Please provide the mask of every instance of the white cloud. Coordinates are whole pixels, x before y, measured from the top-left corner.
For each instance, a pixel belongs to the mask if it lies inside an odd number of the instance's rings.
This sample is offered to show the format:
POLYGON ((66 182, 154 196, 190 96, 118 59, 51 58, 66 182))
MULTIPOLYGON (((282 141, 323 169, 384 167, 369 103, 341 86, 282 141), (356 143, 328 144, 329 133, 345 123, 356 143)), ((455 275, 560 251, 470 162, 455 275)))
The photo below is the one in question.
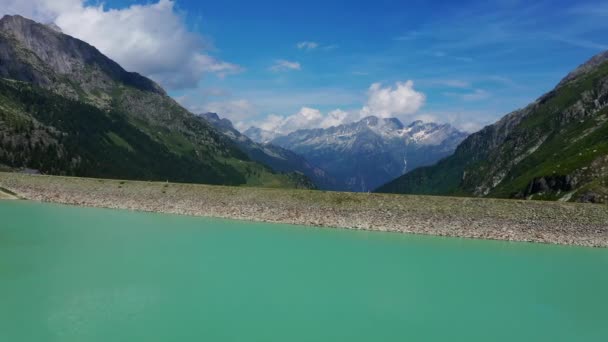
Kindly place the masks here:
POLYGON ((499 116, 493 115, 488 115, 488 111, 483 110, 469 111, 463 110, 461 111, 449 111, 425 112, 415 115, 411 120, 420 120, 424 122, 432 122, 437 123, 442 122, 447 123, 459 130, 468 133, 474 133, 478 131, 482 128, 496 121, 499 116))
POLYGON ((420 114, 416 115, 413 119, 422 121, 426 123, 431 122, 438 122, 439 120, 439 118, 435 115, 426 113, 424 114, 420 114))
POLYGON ((255 106, 249 101, 244 99, 236 100, 221 102, 213 102, 209 103, 204 106, 205 112, 210 112, 217 113, 221 116, 229 119, 234 122, 239 122, 248 119, 257 114, 257 110, 255 106))
POLYGON ((455 127, 462 131, 469 133, 474 133, 480 130, 484 127, 485 127, 485 124, 480 123, 471 121, 472 122, 464 122, 457 125, 455 125, 455 127))
MULTIPOLYGON (((412 81, 397 82, 394 87, 384 87, 379 83, 372 84, 369 89, 367 103, 361 110, 347 111, 337 109, 325 114, 315 108, 304 107, 298 112, 289 116, 270 115, 260 122, 252 122, 251 125, 281 134, 287 134, 300 129, 326 128, 356 121, 366 116, 373 115, 385 118, 392 117, 397 117, 404 120, 411 120, 416 112, 424 105, 425 95, 414 90, 412 81)), ((427 116, 423 118, 429 119, 431 117, 427 116)))
POLYGON ((467 81, 456 79, 426 79, 428 80, 424 80, 425 84, 433 86, 438 86, 442 87, 455 88, 465 89, 471 87, 471 83, 467 81))
POLYGON ((476 89, 471 93, 470 93, 462 95, 462 99, 465 101, 477 101, 485 99, 489 97, 490 93, 482 89, 476 89))
POLYGON ((254 125, 266 131, 278 131, 283 124, 283 123, 286 119, 285 117, 273 114, 267 116, 264 120, 254 125))
POLYGON ((482 110, 470 111, 464 110, 460 111, 445 111, 438 113, 430 113, 430 115, 441 117, 448 123, 459 130, 469 133, 473 133, 478 131, 485 126, 494 122, 501 116, 499 115, 489 114, 492 110, 482 110))
POLYGON ((447 92, 443 93, 446 96, 454 97, 467 102, 471 102, 483 100, 488 98, 492 95, 487 91, 482 89, 474 89, 472 92, 464 93, 447 92))
POLYGON ((297 43, 297 48, 301 50, 313 50, 319 47, 319 45, 317 42, 309 41, 305 41, 297 43))
POLYGON ((213 101, 202 104, 197 103, 198 98, 192 98, 191 95, 186 95, 175 98, 183 106, 187 108, 192 112, 198 114, 210 112, 216 113, 221 117, 230 119, 235 124, 252 118, 259 113, 255 105, 246 99, 239 99, 224 101, 213 101))
POLYGON ((413 81, 409 80, 405 82, 397 82, 394 87, 383 87, 381 83, 375 83, 371 85, 368 91, 368 98, 367 103, 361 111, 361 116, 373 115, 384 118, 393 117, 405 117, 415 113, 423 106, 426 100, 426 96, 422 93, 417 91, 413 88, 413 81))
POLYGON ((76 8, 82 8, 82 0, 4 0, 0 0, 0 15, 13 15, 18 14, 31 19, 39 21, 43 23, 48 23, 54 21, 59 13, 64 13, 76 8))
POLYGON ((301 64, 298 62, 291 61, 285 60, 276 60, 274 64, 269 68, 272 71, 277 72, 281 72, 293 70, 301 70, 301 64))
POLYGON ((354 120, 352 113, 347 112, 339 109, 337 109, 328 113, 321 123, 320 127, 325 128, 336 126, 346 123, 354 120))
POLYGON ((298 43, 297 42, 296 47, 300 50, 310 51, 319 49, 323 51, 330 51, 338 48, 339 46, 335 44, 327 45, 323 45, 317 42, 311 41, 303 41, 298 43))
POLYGON ((351 122, 358 117, 355 114, 338 109, 332 111, 325 115, 317 109, 307 107, 303 107, 295 114, 288 116, 270 115, 262 121, 252 123, 252 125, 270 131, 280 134, 287 134, 297 130, 304 129, 327 128, 351 122))
POLYGON ((205 52, 207 45, 201 36, 188 30, 184 18, 178 14, 173 0, 159 0, 155 3, 148 3, 144 5, 134 5, 121 9, 106 8, 103 4, 94 6, 83 0, 0 0, 0 14, 19 14, 44 23, 54 22, 66 33, 92 44, 102 52, 122 65, 125 69, 138 72, 152 78, 167 87, 175 89, 180 88, 195 87, 205 74, 212 73, 221 77, 243 71, 240 66, 217 59, 205 52))

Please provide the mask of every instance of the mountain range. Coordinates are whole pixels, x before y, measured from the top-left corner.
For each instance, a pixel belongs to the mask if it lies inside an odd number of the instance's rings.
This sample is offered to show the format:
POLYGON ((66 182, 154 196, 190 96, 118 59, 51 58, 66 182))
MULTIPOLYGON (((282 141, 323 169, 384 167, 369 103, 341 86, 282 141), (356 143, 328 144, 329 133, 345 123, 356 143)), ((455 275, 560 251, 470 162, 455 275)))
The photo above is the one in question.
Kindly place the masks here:
POLYGON ((608 194, 608 51, 599 54, 567 75, 555 88, 526 107, 508 114, 496 123, 470 136, 460 144, 453 155, 432 166, 417 169, 379 188, 380 192, 418 194, 455 195, 590 202, 607 202, 608 194))
POLYGON ((254 141, 260 143, 268 143, 275 139, 283 134, 262 129, 262 128, 251 126, 246 130, 242 133, 254 141))
MULTIPOLYGON (((275 136, 270 143, 292 151, 302 156, 311 163, 324 170, 336 180, 333 190, 367 192, 418 167, 432 164, 452 153, 456 146, 468 135, 447 124, 425 123, 417 121, 405 126, 397 118, 379 118, 375 116, 369 116, 359 121, 328 128, 299 130, 283 136, 275 136)), ((263 137, 270 138, 261 129, 251 128, 244 132, 259 141, 263 137)))
POLYGON ((49 174, 209 183, 213 184, 297 187, 305 186, 308 181, 302 175, 277 173, 266 166, 252 160, 229 139, 208 124, 179 105, 155 82, 136 73, 128 72, 87 43, 64 34, 57 27, 40 24, 20 16, 4 16, 0 21, 0 163, 9 168, 31 168, 49 174))
POLYGON ((204 113, 199 116, 208 122, 220 132, 232 140, 243 151, 253 160, 268 166, 276 172, 291 173, 298 173, 307 177, 313 183, 309 186, 321 189, 330 189, 334 187, 336 181, 329 176, 326 171, 311 164, 302 156, 287 149, 268 143, 258 143, 238 131, 233 125, 231 121, 225 118, 220 118, 218 114, 214 113, 204 113))
POLYGON ((194 115, 176 102, 155 82, 139 74, 127 71, 87 43, 64 34, 56 25, 43 25, 19 16, 5 16, 0 21, 0 170, 31 169, 50 174, 148 180, 165 180, 214 184, 298 188, 316 188, 327 190, 446 195, 593 202, 608 202, 608 52, 599 54, 567 75, 555 88, 524 108, 511 113, 471 136, 449 125, 417 121, 407 125, 394 118, 366 117, 359 121, 327 128, 299 130, 283 135, 253 127, 241 134, 230 122, 213 113, 194 115))

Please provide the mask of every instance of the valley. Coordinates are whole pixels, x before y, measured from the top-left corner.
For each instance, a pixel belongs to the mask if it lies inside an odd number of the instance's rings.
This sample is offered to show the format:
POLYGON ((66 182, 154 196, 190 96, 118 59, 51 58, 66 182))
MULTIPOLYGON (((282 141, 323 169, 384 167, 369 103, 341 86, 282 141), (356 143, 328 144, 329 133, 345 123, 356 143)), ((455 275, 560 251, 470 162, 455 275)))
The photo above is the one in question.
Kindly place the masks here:
POLYGON ((87 43, 20 16, 4 16, 0 21, 0 163, 16 169, 27 168, 50 174, 96 177, 183 181, 214 184, 286 187, 309 187, 309 181, 299 174, 283 174, 251 160, 229 140, 174 101, 155 82, 136 73, 128 72, 87 43))
MULTIPOLYGON (((301 155, 311 163, 324 170, 336 180, 328 190, 363 192, 371 191, 389 181, 421 166, 431 165, 454 152, 456 146, 469 135, 447 124, 425 123, 421 121, 416 121, 406 126, 397 118, 382 118, 371 116, 355 122, 324 129, 298 130, 287 135, 275 137, 267 143, 291 150, 301 155)), ((249 129, 252 137, 256 137, 255 130, 249 129)))
POLYGON ((449 124, 418 121, 405 124, 397 118, 371 116, 325 128, 299 129, 283 134, 252 127, 242 133, 220 113, 193 114, 175 101, 155 82, 139 74, 127 71, 93 47, 54 28, 19 16, 4 16, 0 21, 0 165, 9 170, 32 170, 37 173, 72 176, 211 184, 236 186, 315 189, 319 190, 488 197, 604 203, 608 201, 607 117, 608 52, 600 53, 565 77, 556 88, 529 105, 470 135, 449 124))

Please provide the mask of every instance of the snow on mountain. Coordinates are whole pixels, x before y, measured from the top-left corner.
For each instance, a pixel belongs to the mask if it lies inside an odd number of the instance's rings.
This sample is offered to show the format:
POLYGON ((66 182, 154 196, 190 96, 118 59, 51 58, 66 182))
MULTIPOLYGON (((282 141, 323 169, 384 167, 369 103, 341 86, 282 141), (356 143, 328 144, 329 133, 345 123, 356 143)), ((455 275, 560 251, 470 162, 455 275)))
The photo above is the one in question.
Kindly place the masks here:
POLYGON ((333 189, 335 181, 323 170, 311 164, 303 157, 287 149, 267 143, 258 143, 238 131, 233 125, 231 121, 225 118, 221 118, 215 113, 204 113, 197 116, 210 124, 220 132, 229 138, 244 152, 253 160, 268 166, 276 172, 299 173, 304 175, 316 185, 319 189, 328 190, 333 189))
POLYGON ((244 135, 248 137, 255 142, 264 144, 269 142, 281 135, 271 131, 260 129, 262 128, 254 127, 253 126, 243 132, 244 135))
MULTIPOLYGON (((459 143, 468 135, 447 124, 425 123, 421 121, 416 121, 407 126, 395 118, 381 118, 370 116, 356 122, 323 129, 313 129, 299 130, 284 136, 278 136, 271 140, 272 144, 291 150, 303 156, 312 163, 332 174, 340 183, 336 189, 348 191, 369 191, 417 167, 430 165, 451 154, 459 143)), ((262 130, 251 128, 244 133, 261 137, 262 130)))

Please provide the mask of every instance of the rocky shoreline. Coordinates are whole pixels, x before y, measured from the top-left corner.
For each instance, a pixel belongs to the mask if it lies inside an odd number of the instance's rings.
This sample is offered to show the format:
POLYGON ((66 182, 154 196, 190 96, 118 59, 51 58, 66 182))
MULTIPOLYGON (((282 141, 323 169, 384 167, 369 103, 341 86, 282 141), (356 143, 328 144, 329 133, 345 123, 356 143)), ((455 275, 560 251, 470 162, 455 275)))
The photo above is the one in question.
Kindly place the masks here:
POLYGON ((0 187, 11 192, 24 199, 73 205, 224 218, 314 226, 398 232, 456 237, 518 241, 598 247, 608 247, 608 205, 490 199, 345 193, 313 191, 214 186, 170 183, 127 181, 0 173, 0 187))

